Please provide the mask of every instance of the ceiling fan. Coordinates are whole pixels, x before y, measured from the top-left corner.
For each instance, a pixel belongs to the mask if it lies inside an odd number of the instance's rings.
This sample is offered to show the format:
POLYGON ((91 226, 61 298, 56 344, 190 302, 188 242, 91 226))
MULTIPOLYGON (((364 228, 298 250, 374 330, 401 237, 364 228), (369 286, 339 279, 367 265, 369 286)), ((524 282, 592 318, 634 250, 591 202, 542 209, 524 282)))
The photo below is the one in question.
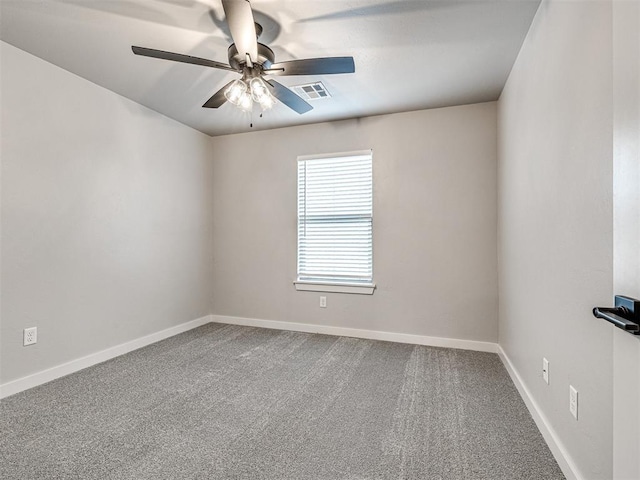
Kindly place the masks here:
POLYGON ((283 85, 272 79, 263 79, 267 75, 319 75, 349 73, 355 73, 354 57, 338 57, 303 59, 276 63, 274 52, 267 46, 256 41, 262 32, 262 26, 255 23, 249 0, 221 0, 233 42, 228 49, 228 64, 192 56, 136 46, 132 46, 133 54, 198 65, 241 73, 242 77, 228 83, 215 93, 202 106, 206 108, 218 108, 227 101, 236 105, 246 111, 251 111, 254 102, 259 103, 264 111, 275 103, 275 98, 301 115, 314 107, 283 85))

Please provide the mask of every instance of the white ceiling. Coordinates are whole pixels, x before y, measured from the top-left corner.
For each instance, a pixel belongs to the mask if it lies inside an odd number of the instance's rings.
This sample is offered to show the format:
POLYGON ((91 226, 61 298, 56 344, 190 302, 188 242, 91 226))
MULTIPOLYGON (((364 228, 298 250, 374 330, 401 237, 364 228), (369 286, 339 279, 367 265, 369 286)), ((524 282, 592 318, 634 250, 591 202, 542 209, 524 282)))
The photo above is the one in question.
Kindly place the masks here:
MULTIPOLYGON (((255 19, 265 30, 259 41, 274 49, 276 61, 331 56, 354 56, 356 74, 277 77, 278 81, 289 86, 321 80, 332 95, 331 99, 310 101, 315 109, 301 116, 279 103, 259 119, 259 107, 254 107, 253 117, 227 103, 217 110, 201 108, 202 104, 222 86, 239 75, 233 72, 137 56, 130 51, 133 45, 197 56, 227 63, 227 48, 231 42, 220 0, 0 0, 1 39, 6 42, 207 134, 216 135, 249 131, 252 120, 254 130, 413 110, 497 100, 537 8, 541 0, 251 0, 255 19)), ((43 78, 43 94, 48 86, 43 78)))

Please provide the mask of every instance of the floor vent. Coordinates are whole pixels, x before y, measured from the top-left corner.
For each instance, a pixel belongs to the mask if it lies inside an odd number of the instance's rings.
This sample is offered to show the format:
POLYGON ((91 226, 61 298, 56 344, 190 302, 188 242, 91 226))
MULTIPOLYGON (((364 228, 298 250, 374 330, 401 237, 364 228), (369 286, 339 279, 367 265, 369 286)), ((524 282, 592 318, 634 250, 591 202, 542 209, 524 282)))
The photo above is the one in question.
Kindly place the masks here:
POLYGON ((294 91, 297 94, 301 97, 306 100, 314 100, 326 98, 330 98, 331 96, 324 85, 320 82, 316 82, 309 84, 299 85, 291 87, 294 91))

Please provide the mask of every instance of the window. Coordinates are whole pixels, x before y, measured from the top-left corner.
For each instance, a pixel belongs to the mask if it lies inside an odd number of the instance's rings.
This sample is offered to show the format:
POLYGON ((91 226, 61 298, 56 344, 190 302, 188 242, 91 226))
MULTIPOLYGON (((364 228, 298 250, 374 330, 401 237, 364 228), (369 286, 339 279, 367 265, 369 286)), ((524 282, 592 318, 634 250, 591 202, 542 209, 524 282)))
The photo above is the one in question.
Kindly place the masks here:
POLYGON ((341 154, 314 156, 303 156, 298 158, 298 240, 296 289, 301 290, 326 291, 373 294, 373 237, 372 152, 368 150, 341 154))

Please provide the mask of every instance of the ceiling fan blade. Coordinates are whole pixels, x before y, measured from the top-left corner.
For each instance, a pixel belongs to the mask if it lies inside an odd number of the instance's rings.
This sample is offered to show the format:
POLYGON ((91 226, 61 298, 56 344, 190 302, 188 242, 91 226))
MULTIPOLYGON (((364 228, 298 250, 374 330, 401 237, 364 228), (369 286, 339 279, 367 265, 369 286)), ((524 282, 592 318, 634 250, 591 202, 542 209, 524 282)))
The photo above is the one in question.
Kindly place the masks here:
POLYGON ((267 80, 266 82, 272 95, 288 107, 300 114, 306 113, 314 108, 307 102, 283 85, 273 80, 267 80))
POLYGON ((264 71, 271 75, 319 75, 330 74, 355 73, 355 66, 353 57, 330 57, 326 58, 305 59, 288 61, 271 64, 269 68, 264 71))
POLYGON ((237 71, 237 70, 226 64, 206 59, 164 51, 141 47, 136 46, 132 46, 132 50, 134 54, 149 57, 162 59, 179 62, 198 65, 232 71, 237 71))
POLYGON ((222 0, 223 7, 231 34, 238 52, 243 56, 248 53, 252 62, 257 61, 258 57, 257 37, 253 14, 249 0, 222 0))
POLYGON ((204 108, 218 108, 226 102, 227 100, 223 92, 236 80, 232 80, 220 89, 205 102, 202 106, 204 108))

